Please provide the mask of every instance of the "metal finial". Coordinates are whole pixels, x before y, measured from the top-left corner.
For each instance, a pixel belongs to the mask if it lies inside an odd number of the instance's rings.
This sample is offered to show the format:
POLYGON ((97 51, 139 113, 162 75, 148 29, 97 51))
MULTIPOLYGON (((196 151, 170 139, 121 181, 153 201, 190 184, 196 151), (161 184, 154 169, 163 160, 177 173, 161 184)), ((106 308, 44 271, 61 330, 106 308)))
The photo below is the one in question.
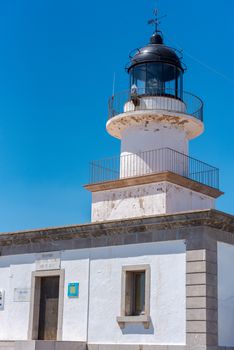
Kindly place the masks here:
POLYGON ((156 7, 153 12, 154 16, 154 18, 149 20, 148 23, 150 25, 154 25, 155 27, 155 33, 156 33, 160 32, 159 27, 159 26, 161 22, 160 20, 165 17, 166 17, 166 15, 159 17, 159 11, 156 7))

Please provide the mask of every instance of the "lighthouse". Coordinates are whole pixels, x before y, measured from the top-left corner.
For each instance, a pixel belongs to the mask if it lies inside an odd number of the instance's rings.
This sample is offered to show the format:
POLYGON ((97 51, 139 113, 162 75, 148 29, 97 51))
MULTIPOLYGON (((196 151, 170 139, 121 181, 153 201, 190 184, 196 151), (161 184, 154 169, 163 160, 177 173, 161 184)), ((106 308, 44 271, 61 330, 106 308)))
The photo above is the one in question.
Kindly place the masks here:
POLYGON ((120 140, 120 151, 118 156, 91 162, 90 183, 85 186, 92 194, 92 214, 90 223, 14 232, 0 233, 0 350, 219 350, 234 350, 234 281, 233 276, 234 254, 234 216, 214 209, 216 200, 222 193, 219 189, 219 169, 190 156, 189 143, 204 131, 203 102, 198 96, 184 91, 183 84, 185 68, 181 53, 167 46, 158 27, 158 17, 154 21, 156 27, 147 44, 130 55, 130 61, 126 68, 130 83, 125 91, 114 94, 109 100, 106 130, 111 136, 120 140))
POLYGON ((130 57, 130 61, 126 68, 129 78, 129 84, 128 89, 112 96, 109 100, 108 119, 106 125, 107 132, 115 138, 119 139, 121 144, 119 156, 98 161, 91 162, 91 182, 86 188, 92 192, 92 222, 162 214, 169 214, 190 211, 215 208, 215 201, 222 193, 218 188, 218 169, 199 160, 189 157, 189 144, 191 140, 202 134, 204 130, 203 109, 203 101, 192 93, 184 91, 183 84, 185 68, 181 52, 166 45, 161 32, 156 24, 156 28, 147 45, 136 50, 130 57))

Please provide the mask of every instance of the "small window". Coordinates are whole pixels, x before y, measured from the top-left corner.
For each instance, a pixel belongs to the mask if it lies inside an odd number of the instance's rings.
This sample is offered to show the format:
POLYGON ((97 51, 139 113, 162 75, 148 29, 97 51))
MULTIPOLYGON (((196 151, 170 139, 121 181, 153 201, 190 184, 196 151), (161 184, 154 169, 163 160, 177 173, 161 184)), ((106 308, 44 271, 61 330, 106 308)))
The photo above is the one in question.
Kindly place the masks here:
POLYGON ((128 316, 134 316, 141 315, 145 314, 145 271, 127 271, 126 274, 126 283, 125 304, 125 315, 128 316))
POLYGON ((121 307, 121 316, 117 316, 117 321, 122 329, 124 328, 126 323, 143 323, 144 327, 147 328, 149 327, 150 319, 150 265, 135 265, 133 266, 125 266, 122 268, 121 307))

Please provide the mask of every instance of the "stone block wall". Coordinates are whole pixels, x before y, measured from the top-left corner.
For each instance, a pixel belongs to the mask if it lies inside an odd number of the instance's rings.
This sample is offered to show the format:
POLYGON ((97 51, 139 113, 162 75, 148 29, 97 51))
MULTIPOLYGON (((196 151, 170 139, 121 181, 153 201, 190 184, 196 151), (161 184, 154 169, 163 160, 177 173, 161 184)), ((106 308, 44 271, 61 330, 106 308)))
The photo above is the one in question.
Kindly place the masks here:
POLYGON ((202 349, 208 347, 214 347, 218 346, 218 317, 217 312, 218 308, 217 293, 217 242, 206 237, 206 241, 202 240, 201 239, 199 244, 198 241, 191 240, 187 242, 186 263, 186 340, 187 346, 195 349, 202 349))

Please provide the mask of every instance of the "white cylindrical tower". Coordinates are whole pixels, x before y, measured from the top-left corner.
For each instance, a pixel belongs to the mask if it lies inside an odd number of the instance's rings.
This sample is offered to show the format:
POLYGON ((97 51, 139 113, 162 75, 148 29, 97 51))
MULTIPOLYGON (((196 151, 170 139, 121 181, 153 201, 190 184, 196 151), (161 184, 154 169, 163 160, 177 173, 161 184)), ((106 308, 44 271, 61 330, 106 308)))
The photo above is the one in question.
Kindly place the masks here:
POLYGON ((183 91, 183 78, 184 70, 181 58, 175 50, 164 45, 161 34, 157 32, 152 35, 148 45, 136 51, 127 68, 130 79, 130 91, 124 92, 112 97, 109 103, 109 119, 107 123, 107 131, 113 136, 121 139, 120 178, 147 173, 151 171, 170 171, 175 164, 174 157, 178 163, 179 173, 183 176, 188 170, 187 158, 189 140, 201 134, 204 128, 202 119, 203 103, 198 97, 183 91), (164 159, 164 165, 160 161, 160 154, 164 159))
POLYGON ((118 157, 92 162, 91 173, 91 184, 86 186, 92 193, 92 221, 101 221, 143 216, 175 213, 186 211, 214 208, 216 198, 222 194, 218 189, 218 169, 193 158, 189 157, 189 141, 202 133, 204 129, 203 120, 203 103, 201 99, 192 94, 183 91, 183 80, 184 68, 181 55, 175 50, 164 45, 161 32, 156 31, 152 36, 149 44, 138 50, 132 57, 127 69, 130 79, 130 89, 112 96, 109 101, 109 116, 106 127, 110 135, 121 140, 121 153, 118 157))

